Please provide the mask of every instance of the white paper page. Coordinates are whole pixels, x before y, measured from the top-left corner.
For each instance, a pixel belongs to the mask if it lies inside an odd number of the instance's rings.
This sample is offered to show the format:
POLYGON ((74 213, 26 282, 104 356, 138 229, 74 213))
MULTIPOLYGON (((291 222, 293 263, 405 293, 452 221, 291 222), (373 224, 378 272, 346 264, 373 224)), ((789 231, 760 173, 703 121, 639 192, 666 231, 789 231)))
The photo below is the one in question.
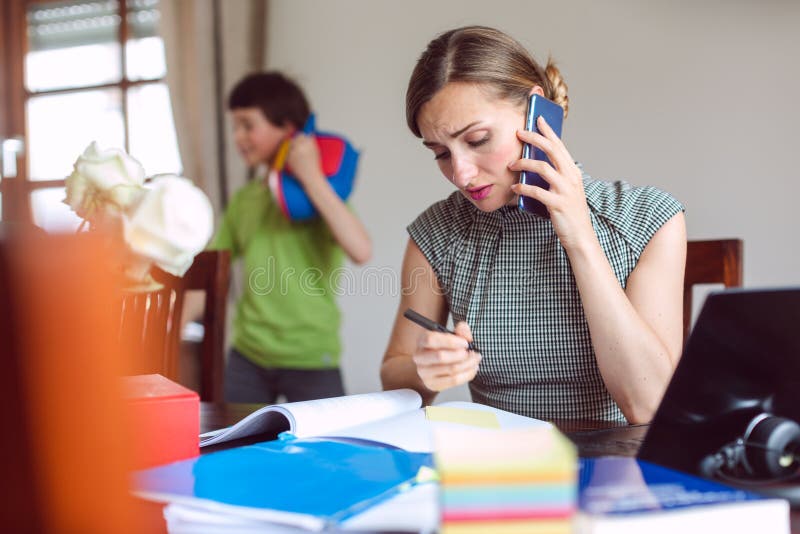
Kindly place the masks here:
POLYGON ((422 400, 418 393, 409 389, 395 390, 273 405, 264 407, 250 414, 233 426, 202 434, 200 442, 201 447, 269 431, 277 432, 288 431, 299 437, 310 437, 323 435, 338 429, 357 425, 417 409, 421 406, 422 400))
POLYGON ((200 446, 207 446, 220 442, 232 440, 273 430, 279 432, 292 429, 294 422, 292 418, 292 414, 288 412, 279 405, 264 407, 250 414, 233 426, 205 433, 200 436, 200 446))
MULTIPOLYGON (((356 426, 339 429, 319 436, 329 438, 354 438, 375 441, 395 446, 408 451, 428 453, 433 452, 432 428, 453 425, 463 427, 461 423, 452 423, 440 421, 431 422, 426 419, 425 410, 421 408, 413 411, 401 413, 393 417, 372 421, 356 426)), ((505 429, 544 426, 551 426, 548 422, 530 418, 472 402, 454 401, 436 405, 445 407, 492 412, 496 415, 500 428, 505 429)))
POLYGON ((274 523, 243 518, 233 514, 216 511, 212 511, 192 506, 181 504, 171 504, 165 507, 164 512, 168 534, 262 534, 266 532, 273 534, 298 534, 309 531, 305 529, 274 523))
POLYGON ((415 391, 408 389, 401 389, 374 393, 361 394, 325 399, 284 404, 280 405, 294 416, 295 425, 291 432, 299 438, 325 435, 342 428, 346 428, 381 419, 420 408, 422 401, 420 395, 415 391))
POLYGON ((206 519, 216 517, 215 523, 245 524, 252 523, 267 523, 290 527, 294 527, 308 531, 319 531, 325 529, 326 523, 324 519, 311 515, 257 507, 237 506, 202 498, 184 496, 166 495, 144 492, 133 492, 144 499, 160 502, 167 502, 171 505, 180 506, 179 510, 194 510, 204 513, 194 517, 199 520, 200 515, 207 515, 206 519))
POLYGON ((374 441, 394 446, 412 452, 432 452, 432 441, 431 428, 423 409, 419 408, 412 411, 404 412, 388 418, 377 420, 327 433, 319 437, 334 438, 353 438, 374 441))
MULTIPOLYGON (((379 531, 410 532, 421 534, 431 534, 437 532, 439 524, 438 487, 437 483, 427 483, 413 488, 374 506, 342 523, 335 531, 348 531, 371 532, 379 531)), ((170 534, 252 534, 268 532, 272 534, 293 534, 309 531, 290 526, 254 520, 218 511, 214 511, 181 504, 169 504, 163 512, 167 522, 167 529, 170 534)))
POLYGON ((422 534, 436 533, 439 528, 439 485, 433 482, 419 485, 384 502, 380 503, 345 521, 341 524, 340 528, 345 531, 354 530, 365 532, 385 531, 398 532, 412 532, 422 534))

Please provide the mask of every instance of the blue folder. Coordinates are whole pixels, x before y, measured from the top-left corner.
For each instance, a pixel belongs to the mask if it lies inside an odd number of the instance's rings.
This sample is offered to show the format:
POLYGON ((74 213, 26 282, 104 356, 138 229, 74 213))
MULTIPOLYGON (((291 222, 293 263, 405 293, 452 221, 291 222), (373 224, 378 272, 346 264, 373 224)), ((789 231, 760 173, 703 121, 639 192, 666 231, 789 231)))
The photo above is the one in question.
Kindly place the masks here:
POLYGON ((579 509, 590 514, 604 514, 621 516, 658 510, 665 511, 712 505, 735 504, 766 500, 763 496, 747 491, 735 488, 631 457, 601 457, 597 458, 581 458, 579 462, 579 509))
POLYGON ((241 508, 225 508, 232 513, 242 512, 243 516, 255 517, 252 511, 267 510, 312 516, 325 525, 336 524, 414 485, 421 468, 433 465, 432 455, 352 442, 309 438, 270 441, 221 451, 134 473, 133 490, 142 496, 169 502, 195 503, 200 506, 217 503, 241 508))

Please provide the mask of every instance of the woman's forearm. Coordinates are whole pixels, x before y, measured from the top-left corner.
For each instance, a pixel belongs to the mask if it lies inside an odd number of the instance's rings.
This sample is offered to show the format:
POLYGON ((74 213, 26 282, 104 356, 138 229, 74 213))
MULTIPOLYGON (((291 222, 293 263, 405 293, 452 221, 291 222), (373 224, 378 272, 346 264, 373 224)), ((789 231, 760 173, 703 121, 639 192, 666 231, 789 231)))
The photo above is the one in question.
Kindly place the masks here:
POLYGON ((437 392, 429 390, 423 383, 417 372, 417 368, 410 355, 387 355, 381 366, 380 375, 383 389, 386 390, 406 388, 412 389, 418 392, 421 396, 423 400, 423 405, 430 405, 435 399, 437 392))
POLYGON ((653 416, 677 362, 677 355, 672 353, 667 344, 643 318, 633 305, 619 283, 599 243, 595 240, 568 252, 581 298, 600 372, 608 390, 630 423, 648 422, 653 416))

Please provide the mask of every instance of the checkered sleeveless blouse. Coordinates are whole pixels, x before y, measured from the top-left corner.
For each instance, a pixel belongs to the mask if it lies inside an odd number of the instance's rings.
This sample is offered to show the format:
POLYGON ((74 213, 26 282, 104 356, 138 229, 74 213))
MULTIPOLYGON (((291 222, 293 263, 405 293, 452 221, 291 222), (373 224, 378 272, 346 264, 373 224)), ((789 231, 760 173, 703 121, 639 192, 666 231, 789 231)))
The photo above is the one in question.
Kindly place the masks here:
MULTIPOLYGON (((471 327, 476 345, 483 357, 477 376, 469 385, 473 400, 508 411, 541 419, 590 419, 625 421, 624 416, 606 389, 598 368, 579 294, 568 258, 557 237, 550 221, 509 206, 490 213, 481 212, 457 191, 431 206, 408 227, 409 234, 430 263, 442 287, 454 321, 466 321, 471 327)), ((584 187, 593 227, 622 288, 649 240, 664 223, 683 210, 683 206, 668 194, 652 187, 635 187, 623 182, 596 181, 584 174, 584 187)))

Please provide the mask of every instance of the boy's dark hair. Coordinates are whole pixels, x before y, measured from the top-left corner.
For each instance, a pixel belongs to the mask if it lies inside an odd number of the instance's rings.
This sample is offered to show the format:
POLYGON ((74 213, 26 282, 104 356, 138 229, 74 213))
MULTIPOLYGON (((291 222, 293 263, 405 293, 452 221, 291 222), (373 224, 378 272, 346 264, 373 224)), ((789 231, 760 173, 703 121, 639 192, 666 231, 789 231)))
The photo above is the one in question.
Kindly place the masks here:
POLYGON ((282 126, 288 122, 299 130, 303 128, 310 114, 309 104, 302 90, 295 82, 276 71, 269 71, 250 74, 238 82, 229 94, 228 105, 229 110, 248 107, 258 107, 269 121, 277 126, 282 126))

